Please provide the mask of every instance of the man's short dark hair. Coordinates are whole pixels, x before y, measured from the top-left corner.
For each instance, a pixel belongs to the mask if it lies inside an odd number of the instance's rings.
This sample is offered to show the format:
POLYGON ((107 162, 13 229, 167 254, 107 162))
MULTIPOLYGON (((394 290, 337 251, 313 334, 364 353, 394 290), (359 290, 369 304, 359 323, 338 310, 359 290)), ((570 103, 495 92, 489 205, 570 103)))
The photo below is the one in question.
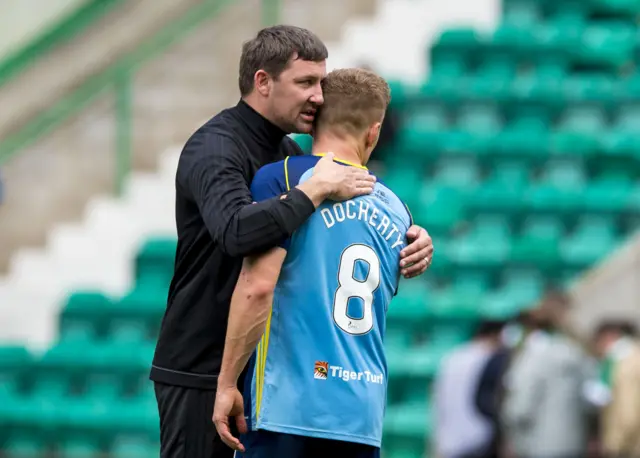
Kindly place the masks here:
POLYGON ((317 35, 306 29, 298 27, 285 25, 280 25, 261 29, 256 37, 243 44, 239 70, 239 88, 242 96, 249 94, 254 86, 254 76, 257 71, 262 69, 276 79, 286 68, 292 57, 308 61, 320 62, 328 58, 327 48, 317 35))
POLYGON ((486 319, 479 322, 476 327, 475 333, 475 337, 489 337, 498 336, 503 330, 507 323, 506 320, 494 319, 486 319))
POLYGON ((602 321, 594 330, 594 337, 596 338, 604 334, 609 333, 619 333, 625 336, 634 337, 638 335, 637 328, 633 322, 622 319, 611 319, 602 321))

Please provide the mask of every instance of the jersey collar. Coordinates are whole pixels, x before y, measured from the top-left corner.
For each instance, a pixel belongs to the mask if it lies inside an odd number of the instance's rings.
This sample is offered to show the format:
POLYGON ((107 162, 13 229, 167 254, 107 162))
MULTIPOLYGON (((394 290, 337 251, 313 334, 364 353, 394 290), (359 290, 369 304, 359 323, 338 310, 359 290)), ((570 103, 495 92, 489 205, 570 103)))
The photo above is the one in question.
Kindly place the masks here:
MULTIPOLYGON (((335 162, 343 163, 343 164, 359 168, 366 170, 368 170, 369 169, 365 166, 351 162, 343 160, 337 158, 333 158, 335 162)), ((312 155, 322 157, 326 155, 328 153, 315 153, 312 155)))

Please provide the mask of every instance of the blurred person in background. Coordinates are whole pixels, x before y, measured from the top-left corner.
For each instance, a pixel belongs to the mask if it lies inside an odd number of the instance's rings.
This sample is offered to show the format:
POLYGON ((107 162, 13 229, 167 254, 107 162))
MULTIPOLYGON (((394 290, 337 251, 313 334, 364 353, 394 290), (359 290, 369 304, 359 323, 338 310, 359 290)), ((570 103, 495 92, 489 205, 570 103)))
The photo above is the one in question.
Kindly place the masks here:
POLYGON ((606 321, 599 325, 594 336, 595 348, 602 360, 600 375, 600 380, 604 388, 605 395, 602 404, 603 408, 601 418, 601 440, 604 457, 640 457, 640 345, 636 337, 636 330, 632 324, 624 321, 606 321))
POLYGON ((492 424, 492 438, 483 456, 488 458, 497 457, 502 449, 502 434, 500 420, 500 409, 504 395, 504 378, 508 369, 513 350, 512 346, 510 346, 505 332, 503 331, 501 335, 501 339, 483 368, 475 395, 475 402, 477 410, 492 424))
MULTIPOLYGON (((479 410, 476 402, 479 384, 488 362, 501 347, 501 333, 504 325, 504 321, 483 321, 479 326, 473 339, 445 357, 434 383, 435 421, 435 444, 437 458, 467 458, 492 457, 491 452, 495 438, 495 426, 492 420, 479 410)), ((485 403, 484 396, 492 396, 485 388, 483 395, 483 403, 485 403)), ((492 404, 493 400, 486 400, 486 404, 492 404)))
POLYGON ((588 444, 589 418, 590 408, 583 391, 594 372, 593 362, 574 339, 560 332, 555 324, 557 319, 564 321, 570 307, 569 297, 561 291, 550 290, 544 297, 541 305, 531 312, 530 332, 520 350, 515 354, 507 374, 505 399, 502 408, 502 419, 505 431, 505 438, 512 453, 519 458, 572 458, 585 456, 588 444))

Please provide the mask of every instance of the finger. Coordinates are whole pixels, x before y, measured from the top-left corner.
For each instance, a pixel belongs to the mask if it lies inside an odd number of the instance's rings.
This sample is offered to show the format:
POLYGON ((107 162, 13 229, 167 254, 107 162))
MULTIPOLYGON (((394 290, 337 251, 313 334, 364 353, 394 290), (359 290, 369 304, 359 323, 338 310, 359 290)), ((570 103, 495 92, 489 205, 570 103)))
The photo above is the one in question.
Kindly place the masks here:
POLYGON ((364 176, 360 177, 357 177, 355 182, 359 185, 371 185, 371 186, 375 185, 376 181, 375 179, 372 179, 372 176, 364 176))
POLYGON ((372 193, 374 189, 373 186, 364 186, 362 187, 357 187, 354 192, 354 197, 357 196, 368 195, 372 193))
POLYGON ((359 181, 355 183, 355 187, 358 188, 363 188, 374 189, 375 185, 375 183, 363 181, 359 181))
POLYGON ((402 270, 401 272, 404 277, 408 279, 420 275, 426 271, 430 263, 427 259, 424 259, 402 270))
POLYGON ((355 167, 352 166, 347 169, 350 173, 360 178, 360 177, 368 179, 368 180, 377 181, 377 178, 368 171, 368 170, 355 167))
POLYGON ((412 225, 408 230, 406 234, 406 237, 410 239, 416 239, 419 235, 422 230, 425 230, 421 227, 416 225, 412 225))
POLYGON ((236 421, 236 425, 238 430, 240 434, 246 434, 248 431, 246 420, 243 413, 235 417, 236 421))
POLYGON ((400 266, 404 268, 416 263, 427 258, 431 258, 433 253, 433 247, 429 246, 422 249, 415 253, 405 257, 400 260, 400 266))
MULTIPOLYGON (((408 246, 403 249, 400 254, 401 258, 405 258, 429 246, 433 246, 432 239, 423 228, 420 232, 417 238, 413 239, 408 246)), ((406 236, 411 240, 408 235, 406 236)))
POLYGON ((240 450, 239 447, 243 446, 238 439, 233 436, 231 432, 229 427, 228 420, 224 419, 220 419, 215 421, 215 425, 219 435, 222 441, 228 446, 236 450, 240 450))

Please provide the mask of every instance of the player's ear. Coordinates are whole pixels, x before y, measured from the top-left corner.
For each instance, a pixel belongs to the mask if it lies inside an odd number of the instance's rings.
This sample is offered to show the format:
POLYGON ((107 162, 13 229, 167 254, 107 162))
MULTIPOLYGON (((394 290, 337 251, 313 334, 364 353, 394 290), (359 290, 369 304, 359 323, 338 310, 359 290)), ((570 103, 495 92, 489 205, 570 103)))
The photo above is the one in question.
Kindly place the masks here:
POLYGON ((379 137, 381 126, 381 122, 377 122, 372 124, 368 130, 366 138, 366 147, 373 149, 377 143, 379 137))
POLYGON ((271 78, 269 74, 264 70, 260 69, 255 73, 254 78, 254 86, 256 91, 261 95, 265 97, 269 95, 271 88, 271 78))

